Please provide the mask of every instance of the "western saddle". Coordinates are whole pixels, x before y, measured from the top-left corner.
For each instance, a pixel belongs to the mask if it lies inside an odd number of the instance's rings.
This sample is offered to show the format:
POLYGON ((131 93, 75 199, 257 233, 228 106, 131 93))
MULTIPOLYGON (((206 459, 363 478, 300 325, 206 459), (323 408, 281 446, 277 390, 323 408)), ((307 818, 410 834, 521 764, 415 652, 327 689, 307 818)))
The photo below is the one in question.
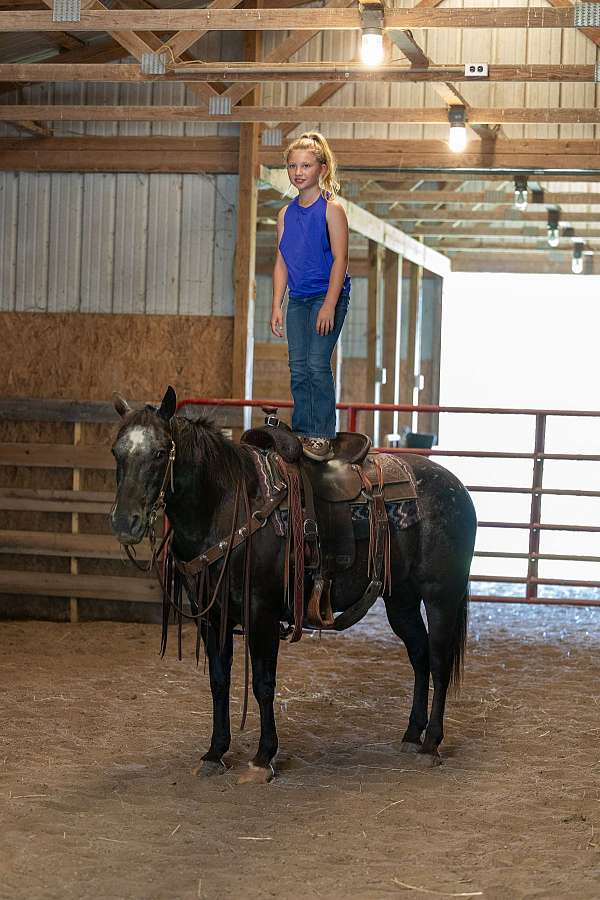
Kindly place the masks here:
POLYGON ((293 531, 296 535, 292 552, 296 582, 293 641, 299 639, 303 623, 311 628, 342 630, 359 621, 382 593, 390 587, 390 551, 389 526, 386 503, 416 500, 415 484, 406 465, 394 455, 372 452, 370 437, 359 433, 339 433, 332 442, 334 457, 327 462, 314 462, 304 456, 301 441, 277 416, 277 409, 264 407, 266 417, 264 426, 246 431, 240 441, 264 453, 270 466, 287 485, 287 496, 278 509, 287 510, 289 542, 293 531), (355 521, 365 524, 364 537, 369 539, 368 567, 369 583, 361 599, 334 619, 330 597, 331 583, 336 574, 353 566, 356 555, 355 521), (305 569, 313 575, 307 589, 309 596, 306 606, 303 586, 305 569))

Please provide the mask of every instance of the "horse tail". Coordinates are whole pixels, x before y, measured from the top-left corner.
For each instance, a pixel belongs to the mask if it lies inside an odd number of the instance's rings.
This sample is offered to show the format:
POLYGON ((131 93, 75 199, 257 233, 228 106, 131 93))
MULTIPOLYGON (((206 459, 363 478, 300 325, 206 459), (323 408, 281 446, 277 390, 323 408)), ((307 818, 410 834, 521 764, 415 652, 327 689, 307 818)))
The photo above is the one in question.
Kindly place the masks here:
POLYGON ((452 658, 450 684, 457 689, 460 685, 462 679, 464 667, 464 658, 467 634, 469 605, 470 594, 468 585, 467 584, 458 612, 454 638, 452 648, 452 658))

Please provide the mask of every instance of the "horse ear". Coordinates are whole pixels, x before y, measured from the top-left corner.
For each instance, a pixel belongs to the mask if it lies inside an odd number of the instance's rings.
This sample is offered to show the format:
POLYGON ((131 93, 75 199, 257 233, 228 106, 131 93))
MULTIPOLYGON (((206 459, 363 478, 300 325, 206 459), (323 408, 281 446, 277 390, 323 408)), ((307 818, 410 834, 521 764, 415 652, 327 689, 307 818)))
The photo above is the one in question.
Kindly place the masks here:
POLYGON ((177 402, 176 393, 173 387, 169 385, 161 402, 161 404, 157 412, 160 417, 167 421, 170 421, 176 411, 177 402))
POLYGON ((130 413, 132 410, 127 401, 116 391, 112 393, 112 398, 115 409, 120 416, 123 417, 130 413))

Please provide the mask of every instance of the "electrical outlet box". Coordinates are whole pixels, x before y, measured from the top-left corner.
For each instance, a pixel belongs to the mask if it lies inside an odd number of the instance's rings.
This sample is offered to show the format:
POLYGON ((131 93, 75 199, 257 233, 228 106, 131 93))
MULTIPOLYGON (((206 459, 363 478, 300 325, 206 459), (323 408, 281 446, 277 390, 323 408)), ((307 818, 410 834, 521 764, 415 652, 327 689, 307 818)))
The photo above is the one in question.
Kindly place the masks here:
POLYGON ((467 63, 465 66, 465 76, 477 78, 488 78, 488 63, 467 63))

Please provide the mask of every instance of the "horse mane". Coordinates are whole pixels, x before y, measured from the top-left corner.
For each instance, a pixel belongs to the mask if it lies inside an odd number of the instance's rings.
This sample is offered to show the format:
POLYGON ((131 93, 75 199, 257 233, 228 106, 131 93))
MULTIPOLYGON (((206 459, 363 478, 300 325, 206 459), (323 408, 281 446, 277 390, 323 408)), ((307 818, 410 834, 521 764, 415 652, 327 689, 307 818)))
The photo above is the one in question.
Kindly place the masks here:
POLYGON ((171 421, 171 429, 179 458, 185 462, 203 465, 210 473, 211 481, 224 491, 230 490, 240 479, 255 476, 255 471, 249 454, 246 449, 223 436, 214 422, 207 418, 193 420, 175 415, 171 421))
MULTIPOLYGON (((224 437, 214 422, 204 417, 193 420, 177 415, 170 420, 170 432, 177 449, 177 456, 181 461, 202 466, 210 473, 211 483, 227 493, 242 478, 249 480, 256 476, 250 455, 245 448, 224 437)), ((117 441, 126 429, 132 426, 149 427, 157 427, 157 409, 151 405, 147 405, 129 414, 121 426, 117 435, 117 441)), ((169 423, 159 418, 164 427, 165 437, 169 438, 169 423)))

